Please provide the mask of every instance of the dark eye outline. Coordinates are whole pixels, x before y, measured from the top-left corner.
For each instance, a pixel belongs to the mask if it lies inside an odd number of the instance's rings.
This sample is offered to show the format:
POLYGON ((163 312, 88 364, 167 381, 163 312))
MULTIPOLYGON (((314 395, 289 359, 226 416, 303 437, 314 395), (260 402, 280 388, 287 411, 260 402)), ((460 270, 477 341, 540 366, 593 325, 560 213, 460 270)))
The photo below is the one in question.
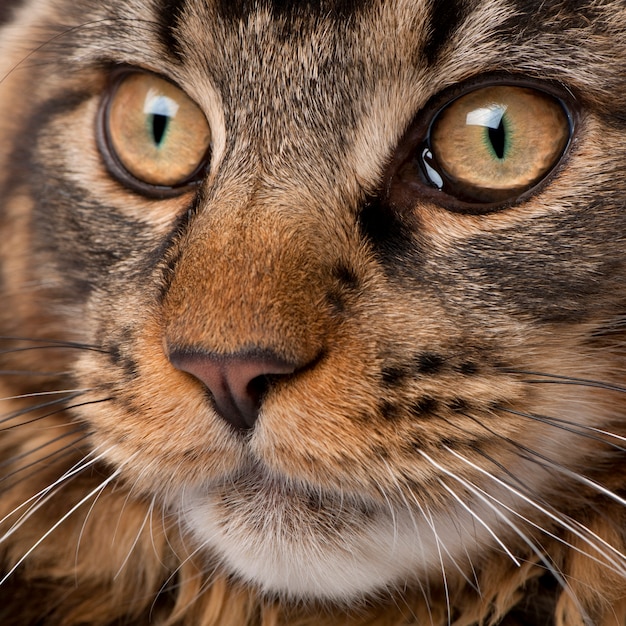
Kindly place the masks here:
POLYGON ((468 214, 484 214, 499 211, 523 202, 541 190, 558 172, 566 161, 578 129, 580 117, 579 107, 572 93, 560 84, 523 77, 513 74, 495 73, 474 78, 444 90, 432 98, 419 112, 400 141, 388 169, 386 189, 389 200, 397 207, 413 207, 420 198, 428 200, 452 212, 468 214), (436 161, 429 160, 433 157, 431 141, 432 128, 441 112, 453 102, 467 94, 480 89, 495 86, 523 87, 537 91, 553 98, 560 104, 569 125, 569 136, 559 157, 542 178, 528 188, 505 199, 491 202, 481 202, 454 192, 446 183, 439 189, 429 178, 428 167, 436 168, 436 161))
POLYGON ((134 176, 122 163, 113 147, 109 131, 109 111, 112 100, 118 88, 127 77, 133 74, 152 75, 161 80, 167 81, 182 92, 186 93, 177 84, 162 75, 141 69, 125 67, 112 70, 108 86, 102 96, 97 116, 96 131, 96 139, 99 151, 107 170, 116 180, 130 190, 150 198, 163 199, 179 196, 196 188, 201 184, 210 166, 212 150, 212 144, 210 144, 205 154, 194 171, 180 183, 174 186, 148 184, 134 176))

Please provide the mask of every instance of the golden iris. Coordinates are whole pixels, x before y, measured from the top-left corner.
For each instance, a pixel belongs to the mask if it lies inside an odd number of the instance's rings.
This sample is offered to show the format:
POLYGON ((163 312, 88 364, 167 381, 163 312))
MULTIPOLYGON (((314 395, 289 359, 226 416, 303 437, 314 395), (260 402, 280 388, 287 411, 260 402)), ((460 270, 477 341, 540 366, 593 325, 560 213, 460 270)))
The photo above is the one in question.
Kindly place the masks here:
POLYGON ((181 90, 168 81, 148 73, 132 72, 122 78, 115 88, 107 107, 105 125, 109 148, 123 169, 137 180, 152 186, 176 187, 188 183, 200 169, 207 156, 211 141, 211 132, 205 117, 199 107, 181 90))
POLYGON ((521 86, 500 85, 476 89, 454 100, 437 114, 431 127, 428 160, 426 164, 427 174, 433 184, 470 201, 495 202, 511 198, 535 185, 554 167, 568 144, 571 131, 569 118, 561 102, 545 92, 521 86))

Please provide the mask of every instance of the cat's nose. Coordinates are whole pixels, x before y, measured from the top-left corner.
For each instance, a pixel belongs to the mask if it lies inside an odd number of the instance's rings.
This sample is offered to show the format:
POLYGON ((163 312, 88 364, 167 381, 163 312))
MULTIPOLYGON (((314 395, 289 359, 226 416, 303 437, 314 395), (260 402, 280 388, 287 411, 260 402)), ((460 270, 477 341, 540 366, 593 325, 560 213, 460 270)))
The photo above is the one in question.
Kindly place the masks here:
POLYGON ((211 393, 218 414, 228 423, 239 430, 250 430, 257 421, 263 398, 273 380, 277 377, 291 374, 297 369, 294 365, 271 354, 265 352, 260 355, 214 355, 200 351, 174 351, 169 354, 169 360, 176 368, 192 375, 204 384, 211 393))

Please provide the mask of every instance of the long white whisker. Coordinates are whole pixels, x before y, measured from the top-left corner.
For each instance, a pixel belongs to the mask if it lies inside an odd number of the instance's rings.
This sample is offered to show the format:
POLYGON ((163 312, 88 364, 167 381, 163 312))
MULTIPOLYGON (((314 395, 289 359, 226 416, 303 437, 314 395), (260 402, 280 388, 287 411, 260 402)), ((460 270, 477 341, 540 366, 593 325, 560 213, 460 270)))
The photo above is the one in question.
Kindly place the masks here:
MULTIPOLYGON (((532 506, 583 541, 590 547, 597 550, 599 546, 592 541, 585 533, 575 528, 581 524, 572 525, 561 516, 554 513, 534 500, 515 488, 446 446, 446 450, 471 467, 489 478, 532 506)), ((539 529, 560 542, 601 564, 606 565, 606 563, 598 559, 542 528, 537 524, 525 518, 517 511, 498 501, 499 504, 528 523, 539 529)), ((602 545, 620 559, 621 563, 612 558, 606 553, 604 555, 611 564, 615 566, 615 571, 621 575, 626 575, 626 556, 604 540, 600 540, 602 545)), ((485 492, 486 496, 495 500, 492 495, 485 492)), ((558 466, 554 467, 558 470, 565 470, 558 466)), ((578 477, 573 472, 571 477, 578 477)), ((587 531, 589 530, 582 526, 587 531)))
MULTIPOLYGON (((411 493, 411 497, 420 511, 426 523, 430 528, 434 535, 437 542, 439 542, 438 535, 435 527, 433 518, 431 513, 426 514, 422 505, 416 498, 415 494, 411 493)), ((471 579, 466 574, 464 570, 453 557, 452 555, 443 542, 440 543, 443 550, 457 570, 470 586, 474 588, 478 591, 477 587, 471 579)), ((411 512, 411 516, 414 522, 420 543, 422 545, 421 537, 419 537, 419 527, 415 524, 417 524, 411 512)), ((405 500, 408 507, 408 501, 405 500)))
MULTIPOLYGON (((80 533, 76 543, 76 551, 75 562, 78 563, 80 546, 84 532, 86 528, 89 518, 99 498, 102 493, 102 490, 92 502, 88 511, 84 518, 80 533)), ((128 459, 124 464, 125 466, 129 461, 128 459)), ((120 470, 124 466, 120 466, 120 470)))
POLYGON ((381 457, 380 461, 384 464, 391 479, 394 483, 397 491, 401 498, 405 506, 406 511, 408 512, 419 541, 421 546, 422 542, 419 530, 419 524, 413 512, 413 507, 411 507, 404 491, 393 471, 386 460, 381 457))
POLYGON ((435 539, 441 570, 446 602, 447 616, 447 620, 448 626, 451 626, 451 604, 449 587, 442 552, 442 547, 451 559, 450 555, 441 541, 439 536, 435 528, 434 520, 430 511, 425 512, 423 508, 420 504, 419 507, 427 522, 431 528, 435 539), (430 517, 430 523, 428 520, 430 517))
MULTIPOLYGON (((491 500, 508 511, 516 515, 523 520, 536 527, 543 530, 509 507, 490 494, 481 489, 472 483, 455 474, 437 462, 422 451, 422 455, 437 469, 459 482, 470 491, 485 504, 493 510, 500 519, 512 529, 532 551, 554 577, 559 584, 567 593, 572 595, 563 575, 558 569, 554 563, 549 560, 547 556, 534 541, 515 524, 501 511, 495 507, 491 500)), ((582 614, 585 613, 575 596, 571 596, 582 614)), ((558 540, 560 539, 551 535, 558 540)), ((562 542, 568 545, 567 542, 562 542)))
POLYGON ((394 508, 388 497, 385 492, 382 488, 380 491, 386 503, 390 513, 392 520, 394 535, 394 545, 397 545, 398 533, 398 525, 394 508))
POLYGON ((12 574, 17 570, 39 545, 44 541, 67 519, 86 502, 92 497, 102 491, 105 487, 119 476, 121 472, 121 467, 114 472, 99 485, 85 496, 64 515, 58 521, 53 524, 49 530, 45 532, 17 562, 0 581, 0 586, 5 583, 12 574))
POLYGON ((13 525, 0 539, 0 543, 4 542, 7 538, 11 536, 27 518, 43 504, 42 498, 44 498, 52 491, 61 486, 67 481, 98 461, 105 456, 106 451, 96 456, 89 460, 85 460, 96 450, 94 450, 53 482, 23 502, 6 515, 0 521, 0 525, 23 508, 28 507, 28 508, 13 525))
POLYGON ((136 534, 136 536, 131 546, 130 547, 126 556, 115 575, 114 576, 114 580, 117 579, 128 562, 134 550, 149 519, 151 519, 152 507, 155 501, 153 500, 146 513, 143 520, 141 525, 136 534))
MULTIPOLYGON (((505 487, 508 491, 523 498, 523 500, 547 515, 564 528, 568 530, 584 541, 590 547, 597 550, 600 546, 589 539, 589 535, 593 536, 602 545, 619 557, 619 562, 611 558, 604 552, 604 556, 615 566, 616 573, 623 575, 626 565, 624 565, 625 555, 614 547, 577 521, 573 521, 573 525, 568 523, 567 519, 559 512, 552 514, 547 506, 540 506, 538 499, 531 496, 525 496, 522 491, 517 490, 510 484, 497 478, 492 474, 481 468, 449 448, 446 448, 449 452, 505 487), (577 531, 575 527, 583 528, 581 532, 577 531)), ((507 438, 502 438, 513 446, 518 447, 531 456, 530 460, 546 468, 550 468, 558 472, 563 473, 577 481, 583 482, 607 495, 621 504, 626 503, 622 498, 595 482, 571 471, 529 448, 523 447, 507 438)), ((515 510, 508 509, 514 514, 533 526, 560 542, 603 565, 608 565, 583 550, 572 545, 531 521, 525 518, 515 510)), ((481 422, 475 421, 489 432, 495 434, 481 422)), ((528 414, 518 413, 524 417, 528 414)), ((494 498, 489 494, 485 494, 489 497, 494 498)), ((505 504, 499 503, 507 508, 505 504)), ((491 460, 488 456, 482 455, 491 460)))
MULTIPOLYGON (((416 539, 420 546, 422 553, 424 553, 424 547, 418 522, 414 514, 413 509, 410 505, 408 500, 397 478, 385 458, 380 457, 380 459, 385 466, 391 479, 394 483, 399 494, 411 519, 415 531, 416 539)), ((416 581, 424 598, 426 607, 428 612, 431 624, 434 624, 433 616, 430 606, 429 596, 425 587, 421 580, 417 577, 416 581)), ((413 494, 412 498, 416 498, 413 494)))
POLYGON ((482 518, 465 503, 462 500, 453 490, 440 479, 439 482, 444 489, 474 518, 492 537, 514 563, 518 567, 522 566, 520 562, 491 528, 482 518))
MULTIPOLYGON (((177 567, 171 573, 161 586, 158 592, 155 596, 151 609, 151 612, 155 608, 158 597, 168 586, 171 582, 179 573, 188 562, 191 562, 194 557, 205 549, 208 544, 208 541, 207 544, 203 544, 194 549, 188 556, 180 561, 177 567)), ((209 585, 212 577, 209 572, 199 572, 194 578, 202 579, 205 575, 209 585)), ((196 599, 192 599, 187 606, 190 606, 196 599)), ((215 567, 213 573, 217 572, 217 567, 215 567)))
MULTIPOLYGON (((160 551, 157 547, 154 535, 155 522, 154 519, 154 511, 156 507, 156 496, 153 495, 149 507, 149 526, 150 534, 149 532, 152 547, 155 555, 159 556, 159 563, 165 568, 165 564, 161 558, 160 551)), ((167 536, 167 530, 165 526, 165 513, 163 509, 161 511, 161 523, 164 535, 168 544, 171 548, 171 545, 167 536)))
POLYGON ((553 428, 558 429, 608 445, 622 452, 626 451, 625 448, 614 443, 602 439, 598 435, 602 434, 613 439, 620 441, 626 441, 626 438, 607 431, 603 431, 581 424, 571 421, 543 415, 519 411, 506 408, 501 410, 513 415, 548 425, 553 428))

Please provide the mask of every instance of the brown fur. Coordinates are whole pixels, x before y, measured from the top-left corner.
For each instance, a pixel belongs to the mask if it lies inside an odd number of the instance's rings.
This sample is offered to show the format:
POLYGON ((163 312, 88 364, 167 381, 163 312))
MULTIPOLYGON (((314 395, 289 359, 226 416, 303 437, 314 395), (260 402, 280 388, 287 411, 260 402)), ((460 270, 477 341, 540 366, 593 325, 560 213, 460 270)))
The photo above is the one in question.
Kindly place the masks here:
POLYGON ((27 0, 0 34, 0 254, 1 556, 0 617, 1 624, 215 626, 398 626, 412 624, 605 626, 626 625, 626 477, 624 388, 626 196, 626 11, 621 2, 543 2, 524 14, 524 3, 502 0, 451 3, 462 19, 426 0, 309 3, 291 11, 271 3, 234 2, 229 10, 213 0, 76 2, 27 0), (400 183, 405 155, 436 103, 462 85, 484 79, 535 81, 571 101, 575 125, 572 143, 556 169, 531 193, 484 213, 461 211, 432 190, 410 191, 400 183), (212 131, 211 163, 200 184, 171 197, 146 197, 115 179, 98 144, 98 112, 116 66, 133 66, 168 77, 199 105, 212 131), (211 537, 200 537, 183 498, 201 491, 210 502, 217 530, 292 563, 295 577, 324 561, 327 575, 366 531, 377 554, 375 525, 384 521, 390 534, 412 523, 440 553, 372 589, 332 598, 309 592, 288 593, 238 573, 211 537), (201 381, 175 365, 174 353, 190 350, 226 356, 269 352, 294 365, 295 373, 272 380, 253 431, 238 433, 213 409, 201 381))

